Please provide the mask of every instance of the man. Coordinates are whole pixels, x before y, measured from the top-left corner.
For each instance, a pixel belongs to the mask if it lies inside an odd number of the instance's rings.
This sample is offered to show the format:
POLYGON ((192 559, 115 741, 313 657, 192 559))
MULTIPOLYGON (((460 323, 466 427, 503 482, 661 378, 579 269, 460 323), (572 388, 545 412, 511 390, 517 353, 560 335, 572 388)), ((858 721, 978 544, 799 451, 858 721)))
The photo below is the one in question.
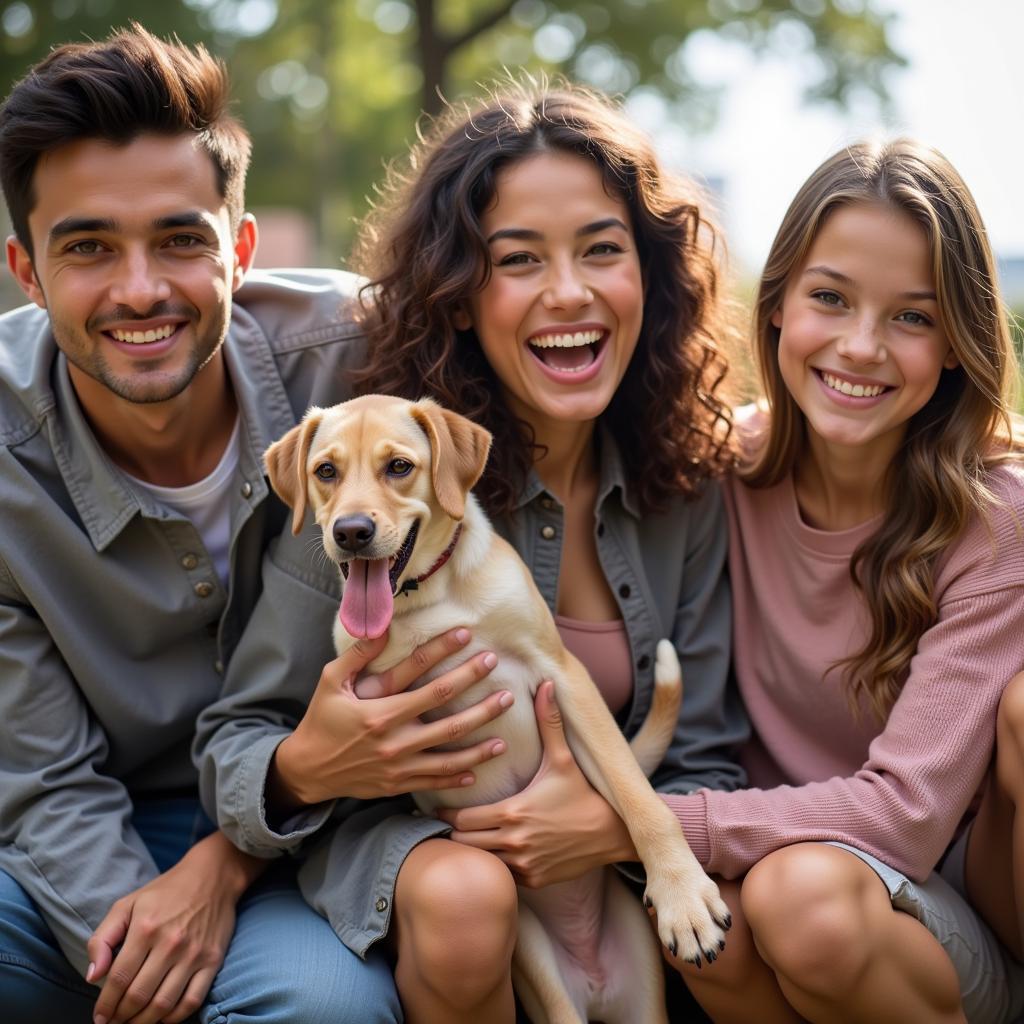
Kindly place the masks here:
MULTIPOLYGON (((242 209, 250 140, 228 113, 225 69, 202 49, 166 44, 135 26, 99 43, 58 47, 16 86, 0 111, 0 178, 16 235, 6 244, 9 268, 33 304, 0 318, 0 982, 5 1021, 112 1024, 182 1021, 202 1006, 202 1021, 391 1022, 401 1017, 388 966, 379 952, 360 962, 300 898, 290 872, 238 852, 200 811, 189 749, 196 715, 218 695, 222 674, 260 592, 261 556, 286 523, 284 506, 268 495, 261 453, 313 403, 339 400, 339 374, 360 357, 361 342, 345 305, 354 290, 347 275, 326 272, 247 276, 256 244, 256 224, 242 209)), ((450 652, 458 642, 445 637, 420 656, 422 668, 450 652)), ((360 652, 333 669, 348 679, 366 662, 360 652)), ((326 647, 312 651, 308 670, 318 674, 330 655, 326 647)))

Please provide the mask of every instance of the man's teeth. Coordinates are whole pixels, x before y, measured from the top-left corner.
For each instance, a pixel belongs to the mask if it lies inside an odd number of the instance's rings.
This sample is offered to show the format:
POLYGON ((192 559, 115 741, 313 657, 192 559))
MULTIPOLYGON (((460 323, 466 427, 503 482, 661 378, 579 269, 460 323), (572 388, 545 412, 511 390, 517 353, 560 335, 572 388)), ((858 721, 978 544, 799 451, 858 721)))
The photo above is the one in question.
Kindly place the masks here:
POLYGON ((533 346, 541 348, 564 347, 577 347, 596 343, 602 336, 602 330, 592 330, 583 332, 559 334, 550 334, 529 338, 529 343, 533 346))
POLYGON ((857 397, 875 397, 881 394, 886 390, 885 386, 879 385, 869 385, 853 384, 827 373, 822 372, 822 377, 827 386, 846 395, 857 397))
POLYGON ((144 331, 135 331, 115 330, 110 332, 113 337, 120 342, 135 344, 144 344, 162 340, 173 334, 176 329, 177 325, 166 325, 157 329, 144 331))

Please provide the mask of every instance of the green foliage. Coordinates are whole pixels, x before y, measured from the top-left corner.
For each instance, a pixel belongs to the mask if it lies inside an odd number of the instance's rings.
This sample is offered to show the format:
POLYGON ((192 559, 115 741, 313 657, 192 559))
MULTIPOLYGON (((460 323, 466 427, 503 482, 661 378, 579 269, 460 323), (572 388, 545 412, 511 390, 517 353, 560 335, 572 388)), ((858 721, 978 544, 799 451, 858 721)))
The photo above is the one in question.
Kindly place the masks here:
POLYGON ((420 110, 438 111, 440 90, 448 100, 469 94, 508 71, 561 71, 614 93, 627 94, 640 87, 655 91, 671 105, 674 119, 694 130, 711 125, 715 114, 715 91, 697 83, 691 69, 693 47, 709 34, 753 51, 781 54, 809 68, 809 100, 845 104, 865 98, 886 104, 886 73, 904 63, 888 42, 889 16, 876 13, 868 0, 517 0, 171 0, 145 7, 122 0, 15 0, 0 9, 0 85, 3 91, 58 42, 100 37, 137 16, 156 34, 203 42, 229 62, 240 112, 254 136, 255 156, 248 197, 250 206, 290 206, 306 211, 318 229, 322 259, 347 250, 354 220, 362 213, 387 160, 405 150, 420 110))

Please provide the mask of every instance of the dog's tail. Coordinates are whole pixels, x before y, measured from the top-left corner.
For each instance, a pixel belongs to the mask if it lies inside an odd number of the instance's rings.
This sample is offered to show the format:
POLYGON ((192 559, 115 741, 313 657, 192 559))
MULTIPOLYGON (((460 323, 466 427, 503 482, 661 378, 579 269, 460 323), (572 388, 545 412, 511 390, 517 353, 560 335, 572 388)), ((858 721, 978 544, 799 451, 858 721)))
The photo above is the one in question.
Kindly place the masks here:
POLYGON ((655 683, 651 707, 639 731, 630 742, 631 750, 646 775, 650 775, 661 762, 671 742, 676 726, 683 693, 683 685, 681 669, 675 649, 670 641, 663 639, 657 643, 654 674, 655 683))

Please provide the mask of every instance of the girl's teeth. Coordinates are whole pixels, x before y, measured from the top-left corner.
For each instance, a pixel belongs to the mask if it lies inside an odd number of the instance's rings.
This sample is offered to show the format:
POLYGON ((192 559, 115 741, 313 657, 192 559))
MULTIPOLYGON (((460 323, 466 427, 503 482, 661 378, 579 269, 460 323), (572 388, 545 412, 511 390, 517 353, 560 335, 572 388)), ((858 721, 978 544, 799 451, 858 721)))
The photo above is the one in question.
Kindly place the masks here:
POLYGON ((822 373, 822 377, 827 386, 846 395, 857 397, 876 397, 884 392, 885 387, 880 385, 869 385, 853 384, 827 373, 822 373))

